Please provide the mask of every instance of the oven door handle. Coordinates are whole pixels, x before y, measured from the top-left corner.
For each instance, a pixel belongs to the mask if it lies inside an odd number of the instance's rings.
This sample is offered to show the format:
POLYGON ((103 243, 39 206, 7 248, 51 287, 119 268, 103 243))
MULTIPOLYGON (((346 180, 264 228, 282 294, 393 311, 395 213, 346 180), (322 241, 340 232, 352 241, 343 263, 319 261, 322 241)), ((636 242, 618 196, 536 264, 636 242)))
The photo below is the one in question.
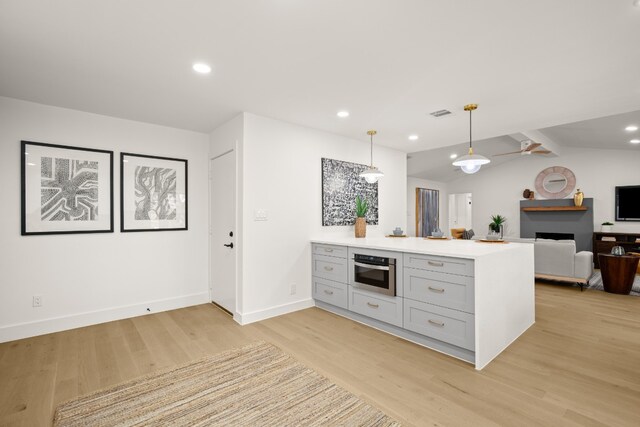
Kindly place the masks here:
POLYGON ((389 271, 389 266, 382 266, 367 264, 356 262, 354 260, 354 265, 360 267, 372 269, 377 270, 389 271))

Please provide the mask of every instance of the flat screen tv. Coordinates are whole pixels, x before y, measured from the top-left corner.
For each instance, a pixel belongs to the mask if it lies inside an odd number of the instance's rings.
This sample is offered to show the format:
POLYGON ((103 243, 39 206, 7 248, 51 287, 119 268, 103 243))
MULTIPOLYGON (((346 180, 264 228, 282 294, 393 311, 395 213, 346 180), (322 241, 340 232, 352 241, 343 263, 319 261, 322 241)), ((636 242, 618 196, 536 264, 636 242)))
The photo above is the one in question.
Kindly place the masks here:
POLYGON ((640 221, 640 185, 634 186, 617 186, 615 189, 615 209, 616 221, 640 221))

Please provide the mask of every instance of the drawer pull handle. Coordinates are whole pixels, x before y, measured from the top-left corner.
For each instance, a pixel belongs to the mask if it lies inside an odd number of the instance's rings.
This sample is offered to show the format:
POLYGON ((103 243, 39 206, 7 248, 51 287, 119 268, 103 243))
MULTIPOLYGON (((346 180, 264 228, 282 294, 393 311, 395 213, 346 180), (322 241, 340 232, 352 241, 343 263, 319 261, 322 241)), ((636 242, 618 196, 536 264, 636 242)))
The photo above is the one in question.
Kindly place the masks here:
POLYGON ((333 295, 334 292, 329 290, 324 290, 325 293, 329 295, 333 295))
POLYGON ((325 248, 324 251, 329 253, 333 252, 333 249, 329 248, 325 248))
POLYGON ((445 289, 441 288, 436 288, 429 286, 428 289, 434 292, 440 293, 444 293, 445 291, 445 289))
POLYGON ((432 266, 435 266, 440 267, 444 266, 444 264, 443 262, 429 261, 428 260, 428 264, 432 266))
POLYGON ((373 308, 377 308, 375 309, 379 308, 379 305, 378 304, 374 304, 369 302, 367 302, 367 305, 373 308))
POLYGON ((428 321, 429 323, 439 327, 444 327, 444 322, 437 321, 430 319, 428 321))
POLYGON ((327 271, 333 271, 333 267, 326 266, 323 268, 327 271))

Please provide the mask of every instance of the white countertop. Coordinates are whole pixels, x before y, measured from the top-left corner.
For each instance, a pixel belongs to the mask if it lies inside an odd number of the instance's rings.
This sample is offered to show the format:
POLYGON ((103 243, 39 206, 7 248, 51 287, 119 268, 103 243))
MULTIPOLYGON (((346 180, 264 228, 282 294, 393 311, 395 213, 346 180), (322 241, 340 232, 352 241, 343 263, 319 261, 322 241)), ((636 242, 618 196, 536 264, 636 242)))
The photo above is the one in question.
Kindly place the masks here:
POLYGON ((512 250, 517 247, 522 247, 530 243, 518 243, 510 242, 505 244, 493 243, 485 243, 474 240, 462 240, 458 239, 444 240, 437 240, 412 237, 401 238, 391 237, 376 237, 360 238, 350 237, 346 238, 334 237, 311 239, 312 243, 336 245, 412 253, 418 253, 443 256, 471 259, 476 259, 483 256, 512 250))

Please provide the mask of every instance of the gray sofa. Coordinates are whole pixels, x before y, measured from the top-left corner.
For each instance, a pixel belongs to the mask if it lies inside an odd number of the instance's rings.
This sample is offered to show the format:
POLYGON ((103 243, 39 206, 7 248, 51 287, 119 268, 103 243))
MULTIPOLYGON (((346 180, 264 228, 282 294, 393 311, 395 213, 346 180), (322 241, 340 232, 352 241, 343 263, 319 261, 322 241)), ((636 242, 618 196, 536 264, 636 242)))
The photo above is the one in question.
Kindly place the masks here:
POLYGON ((575 240, 560 240, 544 239, 522 238, 512 238, 506 237, 506 240, 521 243, 530 243, 534 244, 534 254, 535 274, 536 278, 576 283, 583 289, 583 286, 588 285, 588 282, 593 273, 593 253, 588 251, 576 252, 575 240))
POLYGON ((576 246, 574 240, 562 240, 558 241, 543 239, 538 239, 534 242, 535 272, 537 278, 565 281, 578 283, 582 289, 583 285, 588 285, 589 278, 593 275, 593 253, 586 251, 576 252, 576 246))

